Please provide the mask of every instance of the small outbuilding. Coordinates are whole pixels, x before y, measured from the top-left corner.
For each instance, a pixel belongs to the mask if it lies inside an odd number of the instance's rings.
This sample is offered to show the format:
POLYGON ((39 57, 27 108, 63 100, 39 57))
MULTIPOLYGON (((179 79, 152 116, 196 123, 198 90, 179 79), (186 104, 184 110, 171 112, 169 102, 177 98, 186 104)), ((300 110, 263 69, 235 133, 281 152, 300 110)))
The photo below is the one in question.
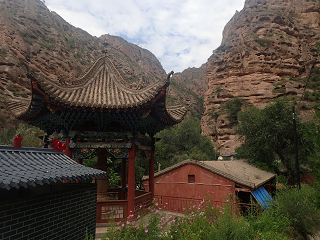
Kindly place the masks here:
POLYGON ((11 240, 23 239, 27 240, 38 239, 48 239, 52 240, 71 239, 77 240, 85 238, 86 232, 90 235, 95 235, 96 221, 97 189, 97 185, 90 183, 75 183, 75 181, 107 176, 107 172, 87 167, 77 163, 68 157, 62 152, 58 152, 51 149, 37 148, 16 148, 8 146, 0 146, 0 239, 7 240, 11 240))
MULTIPOLYGON (((275 188, 275 174, 261 170, 241 160, 231 161, 204 161, 186 160, 155 173, 154 178, 154 197, 157 198, 158 202, 166 207, 167 210, 176 211, 183 211, 191 203, 198 202, 209 198, 217 204, 225 202, 230 198, 230 195, 235 196, 234 203, 237 204, 244 210, 246 205, 250 205, 254 201, 258 201, 262 206, 266 206, 266 199, 271 199, 269 194, 273 195, 275 188)), ((147 192, 149 188, 148 176, 144 176, 142 179, 147 192)))

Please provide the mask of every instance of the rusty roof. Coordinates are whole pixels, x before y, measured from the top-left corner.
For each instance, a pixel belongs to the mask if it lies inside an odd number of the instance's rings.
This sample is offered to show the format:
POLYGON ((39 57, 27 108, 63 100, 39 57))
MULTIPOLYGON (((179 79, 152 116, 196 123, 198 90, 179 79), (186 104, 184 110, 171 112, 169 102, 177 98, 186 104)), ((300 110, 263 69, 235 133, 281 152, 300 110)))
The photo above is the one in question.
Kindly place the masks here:
MULTIPOLYGON (((264 184, 276 176, 275 174, 259 169, 253 166, 242 160, 226 161, 202 161, 190 160, 186 160, 172 166, 162 170, 154 174, 154 177, 157 177, 179 168, 185 165, 192 164, 203 168, 211 172, 219 175, 237 183, 254 189, 264 184)), ((148 180, 150 176, 144 176, 141 180, 148 180)))

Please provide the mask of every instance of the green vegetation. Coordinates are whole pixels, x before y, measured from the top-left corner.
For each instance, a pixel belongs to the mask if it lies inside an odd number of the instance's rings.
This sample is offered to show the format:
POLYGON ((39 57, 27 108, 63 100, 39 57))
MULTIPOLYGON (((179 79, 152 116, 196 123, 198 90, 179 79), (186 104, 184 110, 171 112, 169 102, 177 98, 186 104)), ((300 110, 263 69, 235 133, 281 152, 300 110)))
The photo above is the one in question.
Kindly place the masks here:
POLYGON ((311 121, 307 123, 306 124, 304 139, 306 141, 312 142, 314 147, 314 151, 309 157, 310 163, 311 161, 311 166, 313 173, 316 177, 316 179, 319 183, 320 175, 320 159, 319 155, 320 151, 320 137, 319 139, 320 131, 320 127, 319 123, 320 119, 320 108, 318 107, 316 112, 314 121, 311 121))
POLYGON ((284 88, 276 88, 272 90, 272 93, 285 93, 286 91, 286 89, 284 88))
POLYGON ((224 101, 221 105, 221 109, 225 110, 225 111, 228 115, 229 116, 230 126, 234 126, 234 125, 238 124, 238 118, 237 116, 245 102, 242 98, 236 97, 231 99, 230 99, 225 102, 224 101))
MULTIPOLYGON (((223 114, 227 114, 230 122, 230 127, 234 126, 238 124, 238 114, 241 110, 242 108, 251 106, 250 102, 244 101, 242 98, 236 97, 226 101, 221 104, 219 109, 215 109, 213 108, 209 113, 210 116, 215 119, 215 122, 219 116, 223 114)), ((218 96, 225 89, 217 88, 216 92, 218 96)))
POLYGON ((4 49, 0 49, 0 56, 2 57, 6 57, 7 55, 7 51, 4 49))
POLYGON ((72 36, 71 35, 68 39, 67 44, 69 50, 73 52, 76 46, 77 39, 72 36))
POLYGON ((4 130, 0 132, 0 145, 9 145, 13 146, 14 142, 14 136, 20 133, 23 137, 23 139, 21 143, 21 146, 26 147, 42 147, 45 143, 37 137, 47 135, 43 131, 38 128, 29 125, 21 124, 18 128, 14 129, 4 129, 4 130))
POLYGON ((221 45, 216 49, 219 50, 217 51, 224 52, 230 48, 231 48, 231 46, 223 44, 221 45))
POLYGON ((270 47, 272 43, 270 40, 264 39, 259 38, 259 39, 254 40, 261 46, 264 47, 270 47))
MULTIPOLYGON (((279 173, 280 162, 292 176, 295 172, 294 163, 294 141, 292 115, 292 110, 291 105, 283 100, 278 99, 273 103, 262 110, 252 107, 246 109, 238 114, 239 122, 240 122, 237 128, 237 132, 244 143, 235 151, 238 153, 237 157, 244 158, 257 165, 279 173)), ((304 164, 308 163, 307 158, 313 150, 313 146, 312 142, 304 140, 303 137, 305 126, 299 122, 299 118, 296 118, 297 124, 297 129, 299 153, 299 160, 300 164, 304 164)))
POLYGON ((174 164, 187 159, 204 160, 214 160, 218 155, 214 150, 213 146, 210 140, 207 136, 202 136, 201 131, 200 120, 194 118, 190 118, 183 121, 177 126, 162 131, 157 134, 156 137, 162 139, 156 143, 156 147, 155 156, 156 160, 161 164, 162 168, 168 167, 174 164))
POLYGON ((26 37, 23 38, 23 39, 30 44, 34 44, 32 43, 36 42, 36 40, 32 38, 26 37))
MULTIPOLYGON (((162 206, 155 202, 148 217, 137 216, 138 221, 133 221, 132 214, 123 222, 112 223, 107 235, 101 238, 105 240, 107 238, 111 240, 120 239, 172 239, 187 240, 192 239, 196 240, 200 239, 227 240, 248 240, 257 239, 265 240, 269 239, 276 240, 300 239, 308 234, 314 235, 319 227, 320 220, 319 207, 316 203, 319 198, 319 192, 317 188, 313 188, 303 185, 301 191, 288 187, 279 191, 267 211, 259 210, 257 215, 254 214, 246 216, 240 216, 235 214, 235 206, 231 204, 233 202, 228 200, 223 204, 214 205, 208 200, 203 200, 198 204, 186 206, 186 212, 185 216, 179 216, 170 214, 165 215, 162 210, 166 208, 165 202, 162 206)), ((90 239, 87 235, 85 239, 90 239)))
POLYGON ((51 38, 49 41, 44 41, 44 39, 41 43, 40 41, 39 43, 42 47, 47 48, 47 49, 52 51, 56 49, 54 48, 56 48, 54 39, 51 38))

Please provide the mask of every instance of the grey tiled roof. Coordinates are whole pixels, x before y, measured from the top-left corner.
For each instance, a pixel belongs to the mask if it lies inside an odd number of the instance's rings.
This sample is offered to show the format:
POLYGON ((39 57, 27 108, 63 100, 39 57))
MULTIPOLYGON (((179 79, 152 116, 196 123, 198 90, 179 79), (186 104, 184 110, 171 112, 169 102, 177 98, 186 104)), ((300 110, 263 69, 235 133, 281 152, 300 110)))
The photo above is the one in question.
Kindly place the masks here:
MULTIPOLYGON (((247 163, 242 160, 226 161, 203 161, 189 160, 185 160, 165 169, 162 170, 154 174, 154 177, 157 177, 179 168, 185 165, 191 164, 196 165, 205 169, 211 172, 219 175, 228 179, 232 181, 251 188, 254 189, 264 184, 276 176, 275 174, 265 171, 259 169, 247 163)), ((150 176, 144 176, 141 180, 148 180, 150 176)))
POLYGON ((72 180, 106 176, 108 174, 103 171, 87 167, 76 162, 68 157, 62 152, 58 152, 51 149, 37 148, 16 148, 9 146, 0 146, 0 187, 8 190, 11 188, 16 188, 32 186, 55 183, 64 180, 72 180))
MULTIPOLYGON (((169 74, 167 79, 161 80, 139 90, 134 90, 130 89, 128 84, 122 77, 109 58, 105 56, 98 59, 86 73, 75 81, 75 85, 68 86, 59 84, 40 73, 33 73, 28 76, 39 85, 46 97, 59 102, 60 106, 77 107, 82 108, 105 109, 116 110, 140 107, 153 101, 160 91, 166 89, 169 85, 169 74)), ((11 111, 16 118, 21 117, 32 109, 36 95, 33 94, 33 98, 28 100, 11 96, 4 99, 6 103, 7 109, 11 111)), ((164 111, 169 119, 180 122, 187 113, 187 108, 180 106, 165 107, 164 111)), ((29 115, 38 113, 38 109, 29 115)))
POLYGON ((34 74, 39 84, 49 96, 62 103, 73 106, 115 109, 127 108, 141 106, 154 98, 154 97, 166 83, 166 81, 160 81, 140 90, 133 90, 129 88, 126 85, 124 80, 108 57, 103 57, 98 59, 88 72, 78 81, 81 84, 69 86, 61 85, 40 74, 34 74))

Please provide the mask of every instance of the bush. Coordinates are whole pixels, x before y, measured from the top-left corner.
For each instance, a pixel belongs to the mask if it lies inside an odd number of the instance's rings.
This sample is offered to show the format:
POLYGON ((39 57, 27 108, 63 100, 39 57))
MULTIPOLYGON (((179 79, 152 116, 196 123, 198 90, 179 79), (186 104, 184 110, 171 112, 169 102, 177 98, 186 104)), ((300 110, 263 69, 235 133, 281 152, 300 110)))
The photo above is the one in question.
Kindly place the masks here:
POLYGON ((313 234, 320 225, 320 216, 317 207, 317 200, 319 197, 318 191, 314 188, 310 187, 306 185, 302 185, 304 186, 299 190, 296 188, 290 188, 280 191, 277 195, 270 209, 271 215, 275 215, 284 216, 290 220, 290 225, 292 232, 295 236, 299 236, 307 234, 313 234))

